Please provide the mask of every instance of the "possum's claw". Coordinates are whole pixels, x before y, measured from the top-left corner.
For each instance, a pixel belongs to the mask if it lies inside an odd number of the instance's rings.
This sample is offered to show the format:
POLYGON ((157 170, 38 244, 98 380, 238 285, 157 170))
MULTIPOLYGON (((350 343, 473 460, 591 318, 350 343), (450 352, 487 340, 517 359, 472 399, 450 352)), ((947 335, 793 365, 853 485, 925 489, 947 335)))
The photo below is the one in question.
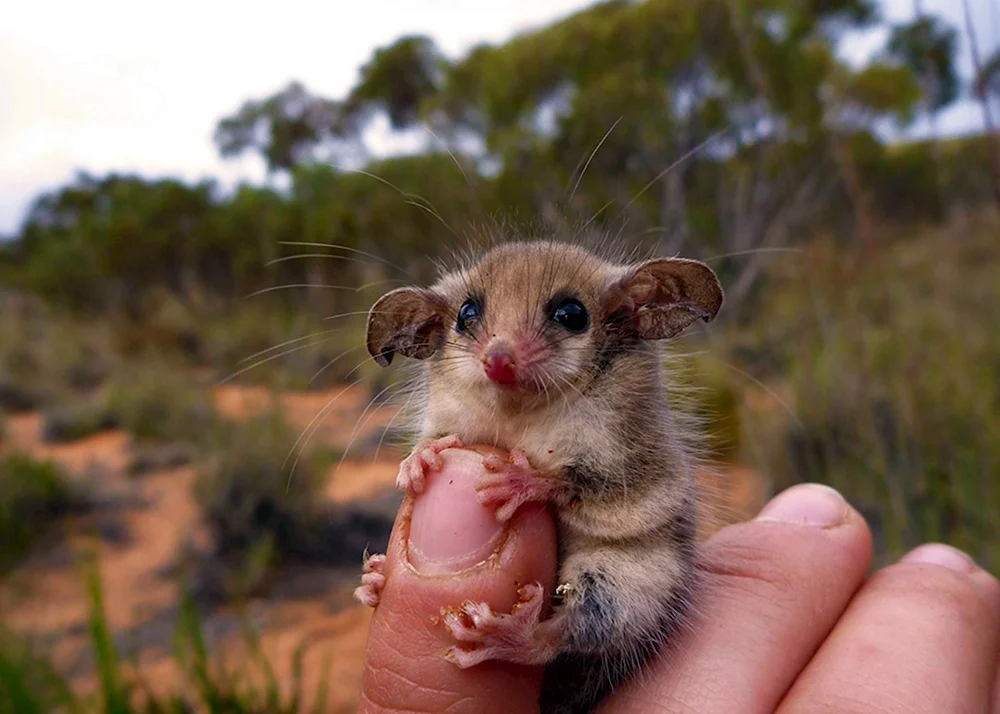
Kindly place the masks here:
POLYGON ((546 502, 558 489, 561 483, 556 479, 542 474, 531 465, 525 452, 519 448, 511 451, 508 460, 493 453, 484 458, 483 463, 485 470, 476 480, 474 484, 479 502, 483 505, 495 508, 497 519, 504 523, 511 518, 520 506, 529 502, 546 502))
POLYGON ((496 660, 537 665, 548 663, 558 654, 560 642, 558 625, 555 620, 540 621, 544 604, 543 589, 538 583, 519 589, 519 601, 509 614, 495 613, 487 603, 466 602, 459 608, 442 610, 442 623, 459 644, 448 649, 444 657, 464 670, 487 660, 496 660))
POLYGON ((376 607, 379 601, 381 591, 385 583, 385 577, 383 572, 385 556, 376 554, 367 558, 363 566, 363 573, 360 586, 354 590, 354 598, 368 607, 376 607))
POLYGON ((441 468, 442 462, 439 453, 447 448, 460 448, 464 445, 457 435, 450 435, 436 439, 430 439, 419 442, 408 457, 401 462, 396 481, 396 487, 412 496, 420 493, 424 490, 427 470, 437 470, 441 468))

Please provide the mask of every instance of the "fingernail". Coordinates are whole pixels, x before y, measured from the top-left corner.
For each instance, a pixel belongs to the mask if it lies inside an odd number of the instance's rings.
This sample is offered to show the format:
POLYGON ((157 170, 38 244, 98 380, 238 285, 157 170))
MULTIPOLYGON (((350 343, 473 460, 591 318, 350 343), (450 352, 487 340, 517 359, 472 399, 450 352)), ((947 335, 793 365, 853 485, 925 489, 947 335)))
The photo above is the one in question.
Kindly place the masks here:
POLYGON ((820 527, 828 527, 836 525, 844 521, 848 513, 848 505, 840 493, 829 487, 821 484, 807 483, 793 486, 772 499, 762 510, 756 520, 781 522, 820 527))
POLYGON ((442 452, 443 468, 429 474, 425 491, 415 499, 411 519, 409 537, 409 561, 418 572, 428 575, 455 574, 481 563, 494 553, 500 542, 504 526, 497 521, 493 510, 482 507, 478 502, 473 483, 482 468, 481 458, 476 452, 454 449, 442 452))
POLYGON ((938 565, 958 572, 971 573, 979 569, 976 563, 965 553, 948 545, 935 543, 921 546, 911 551, 902 558, 900 562, 911 563, 922 563, 938 565))

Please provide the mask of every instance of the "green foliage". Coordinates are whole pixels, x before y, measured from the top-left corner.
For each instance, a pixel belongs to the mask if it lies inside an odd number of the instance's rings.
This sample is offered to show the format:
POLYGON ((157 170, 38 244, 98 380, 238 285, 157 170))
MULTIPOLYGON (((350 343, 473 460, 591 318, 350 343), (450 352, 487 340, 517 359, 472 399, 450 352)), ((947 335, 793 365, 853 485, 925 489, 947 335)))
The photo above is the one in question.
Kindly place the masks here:
POLYGON ((78 440, 99 432, 115 428, 119 425, 115 415, 105 404, 95 401, 90 401, 49 407, 44 414, 42 429, 42 440, 51 443, 60 443, 78 440))
POLYGON ((76 712, 75 698, 68 684, 47 659, 28 643, 5 628, 0 627, 0 714, 47 714, 51 712, 76 712))
MULTIPOLYGON (((217 363, 199 328, 208 314, 230 314, 238 298, 268 290, 269 304, 309 313, 314 318, 366 308, 375 289, 432 278, 431 261, 461 247, 495 219, 508 230, 553 231, 585 223, 622 235, 624 241, 643 248, 659 238, 665 251, 704 257, 793 241, 820 228, 848 226, 841 216, 858 214, 858 227, 874 222, 865 197, 871 193, 911 207, 905 221, 942 215, 942 198, 925 202, 925 180, 898 180, 912 169, 872 137, 873 126, 886 119, 905 124, 932 82, 936 108, 954 94, 954 33, 933 16, 901 28, 869 65, 851 68, 837 59, 844 33, 875 24, 878 4, 869 0, 790 3, 785 0, 653 0, 596 4, 498 45, 480 45, 459 59, 447 59, 429 36, 405 36, 376 50, 343 98, 321 98, 294 81, 270 97, 248 101, 217 126, 216 142, 223 157, 253 152, 292 180, 291 192, 243 186, 227 198, 210 181, 192 185, 113 174, 102 178, 81 174, 69 185, 38 198, 5 261, 18 283, 65 305, 115 314, 125 325, 128 346, 188 344, 197 358, 217 363), (350 166, 375 154, 364 142, 371 123, 384 115, 395 128, 428 130, 423 152, 368 162, 362 174, 330 167, 329 158, 350 166), (164 293, 182 305, 189 327, 177 332, 158 321, 164 293), (878 165, 889 184, 855 171, 853 165, 878 165), (841 150, 846 142, 867 147, 859 158, 841 150)), ((948 172, 969 174, 958 161, 948 172)))
POLYGON ((339 103, 315 97, 299 82, 291 82, 279 92, 265 100, 245 102, 235 115, 221 120, 216 130, 215 140, 222 156, 236 156, 250 148, 264 154, 269 171, 286 170, 312 156, 317 145, 342 131, 342 111, 339 103))
MULTIPOLYGON (((26 641, 6 630, 0 630, 0 714, 53 714, 57 712, 79 714, 188 714, 195 711, 217 714, 319 714, 326 711, 328 677, 323 675, 313 696, 312 707, 306 708, 302 666, 306 650, 304 643, 294 651, 291 682, 279 682, 260 644, 259 636, 249 624, 243 629, 248 656, 240 670, 227 670, 219 658, 217 662, 209 650, 202 621, 193 600, 187 595, 181 599, 174 641, 174 659, 184 678, 176 692, 163 696, 151 693, 138 668, 126 668, 105 615, 103 588, 96 567, 90 566, 84 574, 90 607, 89 639, 98 673, 99 688, 96 697, 81 698, 74 693, 69 684, 50 662, 26 641)), ((328 662, 324 662, 324 672, 329 671, 328 662)))
POLYGON ((382 110, 387 114, 393 127, 399 129, 407 128, 420 118, 423 103, 437 92, 447 66, 446 61, 431 38, 423 36, 404 36, 387 47, 376 49, 373 58, 361 69, 359 82, 347 98, 347 105, 355 112, 382 110))
POLYGON ((106 349, 107 331, 100 325, 82 325, 63 314, 39 302, 35 296, 12 292, 9 296, 0 295, 0 408, 14 412, 37 409, 55 400, 64 398, 67 392, 88 391, 101 384, 114 364, 106 349))
MULTIPOLYGON (((85 174, 37 199, 13 245, 0 253, 0 278, 72 311, 108 314, 113 330, 96 340, 120 355, 208 365, 217 377, 252 378, 285 388, 360 377, 385 379, 362 351, 363 316, 377 295, 399 284, 432 281, 435 264, 496 233, 578 235, 581 225, 620 237, 626 248, 714 259, 727 290, 727 315, 736 351, 779 381, 797 417, 743 415, 733 372, 712 364, 689 385, 715 436, 710 449, 728 459, 735 449, 756 449, 762 465, 782 478, 840 479, 887 513, 884 526, 898 544, 941 532, 963 543, 981 536, 988 517, 975 511, 971 484, 996 462, 992 432, 972 428, 993 418, 995 343, 979 321, 970 328, 957 285, 996 284, 994 272, 975 283, 947 268, 973 250, 970 242, 901 241, 883 253, 878 238, 981 208, 993 193, 984 136, 930 144, 886 145, 875 127, 910 122, 922 98, 927 110, 941 109, 959 92, 954 31, 932 16, 890 30, 888 42, 862 67, 843 63, 840 42, 848 32, 880 24, 874 0, 643 0, 611 0, 456 58, 445 58, 429 36, 405 36, 377 50, 343 98, 321 98, 294 81, 270 97, 248 101, 219 123, 214 139, 223 157, 253 152, 290 181, 289 191, 243 186, 227 197, 212 184, 85 174), (762 270, 770 254, 808 245, 818 233, 840 240, 832 256, 809 246, 807 263, 795 265, 815 282, 772 289, 775 276, 762 270), (423 152, 375 160, 364 136, 382 116, 396 128, 429 130, 423 152), (330 161, 366 165, 357 172, 329 166, 330 161), (976 336, 972 353, 960 349, 966 332, 976 336), (943 261, 919 254, 932 243, 943 261), (861 243, 870 263, 855 263, 861 243)), ((296 546, 314 554, 332 546, 303 528, 321 469, 302 462, 293 483, 305 493, 282 490, 285 455, 296 437, 279 427, 219 425, 205 393, 184 376, 147 364, 119 375, 109 389, 109 409, 138 439, 197 443, 220 456, 198 481, 218 549, 246 566, 250 583, 296 546)), ((71 323, 6 317, 0 318, 0 403, 23 408, 52 402, 61 389, 98 385, 109 370, 71 323)), ((979 79, 985 92, 996 84, 993 59, 979 79)), ((972 273, 996 264, 986 259, 970 262, 972 273)), ((984 299, 974 304, 974 315, 990 314, 984 299)))
POLYGON ((38 461, 23 453, 13 452, 0 457, 0 574, 8 570, 62 517, 80 507, 82 499, 73 489, 60 469, 52 462, 38 461))
POLYGON ((1000 49, 999 49, 985 61, 976 80, 977 91, 981 94, 995 97, 1000 95, 1000 49))
POLYGON ((198 443, 215 418, 209 392, 192 374, 163 363, 150 361, 130 365, 117 374, 108 391, 106 407, 126 431, 139 441, 162 442, 176 441, 198 443))
POLYGON ((772 286, 767 301, 758 308, 769 317, 766 331, 759 335, 760 347, 772 352, 788 382, 778 392, 789 395, 786 412, 779 403, 744 420, 755 429, 747 436, 748 452, 779 487, 801 480, 829 482, 871 512, 880 532, 883 558, 928 540, 948 541, 966 550, 1000 572, 1000 552, 993 537, 1000 523, 1000 340, 996 328, 1000 315, 1000 255, 996 250, 997 225, 994 221, 902 239, 877 260, 863 263, 829 245, 813 248, 791 274, 772 286))
POLYGON ((199 505, 213 542, 214 553, 231 572, 221 587, 230 594, 245 595, 259 585, 272 563, 293 554, 306 555, 321 550, 322 516, 319 510, 326 472, 321 468, 321 455, 305 452, 298 458, 298 432, 287 425, 280 411, 275 410, 241 422, 219 421, 207 437, 208 462, 200 469, 194 485, 194 499, 199 505))
POLYGON ((955 61, 958 38, 957 30, 935 17, 922 17, 909 24, 894 27, 887 44, 887 53, 912 69, 923 87, 924 100, 932 111, 938 111, 951 104, 960 96, 961 82, 955 61))

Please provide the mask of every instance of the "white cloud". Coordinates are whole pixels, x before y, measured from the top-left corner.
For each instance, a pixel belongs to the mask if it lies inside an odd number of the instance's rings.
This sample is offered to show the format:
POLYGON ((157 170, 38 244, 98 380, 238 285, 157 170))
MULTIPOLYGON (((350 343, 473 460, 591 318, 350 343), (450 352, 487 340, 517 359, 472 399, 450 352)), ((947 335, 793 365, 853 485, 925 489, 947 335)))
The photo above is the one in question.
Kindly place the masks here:
MULTIPOLYGON (((62 184, 79 168, 99 174, 114 170, 194 178, 216 175, 228 183, 239 178, 259 179, 263 172, 259 161, 221 162, 210 139, 216 121, 249 98, 268 94, 296 78, 321 95, 340 96, 353 84, 358 68, 376 48, 406 33, 429 33, 450 55, 459 55, 477 41, 501 41, 517 30, 547 22, 589 4, 588 0, 369 0, 365 2, 288 0, 278 3, 190 0, 153 4, 110 0, 70 3, 63 0, 36 0, 7 5, 0 29, 0 235, 15 231, 30 200, 42 190, 62 184)), ((943 123, 950 128, 977 127, 978 115, 964 107, 943 123)), ((925 0, 926 7, 960 21, 958 0, 925 0)), ((913 0, 887 0, 892 15, 905 18, 913 0)), ((985 0, 973 0, 984 27, 990 22, 985 0)), ((996 45, 997 31, 980 35, 985 46, 996 45)))

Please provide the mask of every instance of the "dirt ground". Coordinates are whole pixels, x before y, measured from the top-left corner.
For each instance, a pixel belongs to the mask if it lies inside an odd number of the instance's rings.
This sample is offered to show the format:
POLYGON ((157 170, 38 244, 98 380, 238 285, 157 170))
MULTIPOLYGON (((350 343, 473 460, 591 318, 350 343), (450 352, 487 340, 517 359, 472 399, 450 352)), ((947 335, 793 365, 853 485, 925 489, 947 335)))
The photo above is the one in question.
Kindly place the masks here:
MULTIPOLYGON (((46 445, 40 440, 41 416, 31 413, 7 419, 9 446, 60 462, 78 478, 98 479, 116 512, 117 523, 97 525, 105 534, 98 547, 109 625, 122 635, 122 645, 135 641, 143 678, 155 690, 171 691, 178 677, 170 649, 178 599, 178 585, 170 570, 182 545, 203 538, 190 486, 195 474, 193 465, 156 472, 134 479, 127 475, 129 440, 123 432, 106 432, 66 445, 46 445)), ((307 585, 290 589, 291 594, 252 601, 246 611, 262 634, 260 642, 280 681, 290 682, 294 650, 304 643, 308 645, 303 668, 305 692, 313 692, 328 662, 329 712, 355 711, 370 611, 352 602, 353 574, 316 571, 294 575, 307 585)), ((5 624, 48 645, 56 663, 85 693, 95 685, 87 638, 88 607, 79 570, 73 566, 73 549, 95 542, 87 536, 96 525, 86 519, 73 525, 67 544, 34 556, 0 588, 0 609, 5 624)), ((705 535, 725 523, 749 517, 763 501, 763 483, 749 470, 736 466, 723 466, 701 476, 706 505, 705 535)), ((287 417, 297 427, 304 427, 336 396, 338 406, 317 438, 343 444, 349 441, 370 396, 365 389, 341 389, 280 395, 287 417)), ((401 453, 385 446, 377 456, 350 456, 330 471, 327 493, 332 502, 368 498, 392 487, 401 453)), ((268 405, 269 392, 253 387, 225 386, 215 390, 216 408, 232 417, 247 416, 268 405)), ((224 649, 229 664, 239 662, 243 641, 238 613, 222 610, 205 623, 210 638, 224 649)), ((391 420, 393 409, 375 410, 364 431, 378 432, 391 420)))

